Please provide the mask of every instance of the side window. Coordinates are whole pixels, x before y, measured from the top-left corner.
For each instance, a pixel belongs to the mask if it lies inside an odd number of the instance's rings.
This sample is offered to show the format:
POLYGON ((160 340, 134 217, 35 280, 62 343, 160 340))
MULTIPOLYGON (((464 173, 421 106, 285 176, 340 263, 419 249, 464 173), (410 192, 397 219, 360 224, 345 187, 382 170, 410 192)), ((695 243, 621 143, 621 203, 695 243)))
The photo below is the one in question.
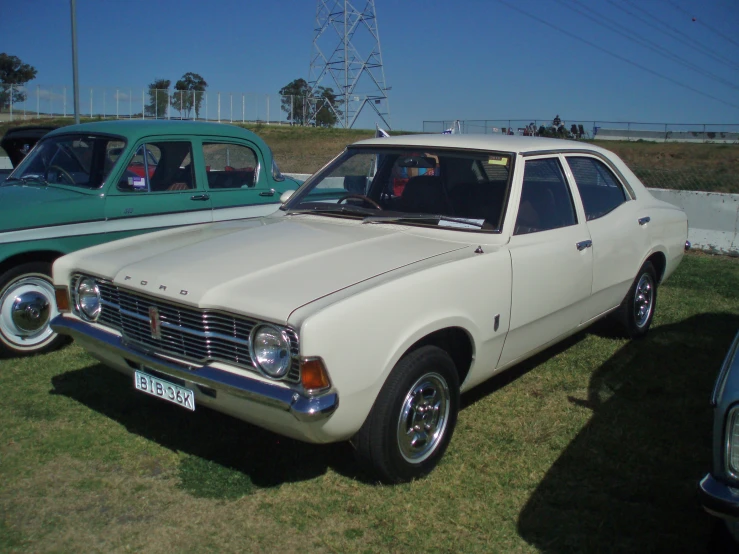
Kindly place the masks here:
MULTIPOLYGON (((125 171, 118 184, 118 190, 125 192, 138 193, 176 191, 195 189, 195 182, 193 174, 191 146, 190 142, 153 142, 141 145, 137 148, 132 157, 128 162, 125 171)), ((107 155, 116 157, 121 153, 111 149, 107 155)))
POLYGON ((628 200, 626 194, 618 180, 608 167, 599 160, 587 157, 567 157, 567 161, 575 179, 583 204, 587 220, 592 220, 604 216, 628 200))
POLYGON ((577 220, 571 195, 558 159, 554 158, 531 160, 525 162, 522 193, 514 231, 514 235, 518 235, 564 227, 577 224, 577 220))
POLYGON ((258 159, 255 152, 250 148, 239 144, 221 143, 203 143, 203 154, 205 162, 209 189, 230 189, 251 188, 255 186, 258 176, 258 159))

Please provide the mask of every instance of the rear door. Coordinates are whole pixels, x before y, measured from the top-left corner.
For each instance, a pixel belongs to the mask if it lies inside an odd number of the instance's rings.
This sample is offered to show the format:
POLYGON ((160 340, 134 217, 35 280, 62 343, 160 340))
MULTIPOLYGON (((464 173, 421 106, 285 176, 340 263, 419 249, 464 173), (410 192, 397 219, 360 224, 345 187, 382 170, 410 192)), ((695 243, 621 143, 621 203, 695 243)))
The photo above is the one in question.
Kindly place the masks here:
POLYGON ((143 142, 137 146, 127 162, 126 168, 116 183, 109 186, 105 207, 108 232, 125 236, 175 226, 203 223, 212 221, 211 201, 202 183, 198 182, 193 161, 193 146, 191 141, 180 138, 162 138, 143 142))
POLYGON ((203 139, 198 148, 202 155, 204 180, 214 210, 213 217, 215 221, 262 216, 270 214, 279 208, 281 191, 277 190, 271 178, 272 167, 266 167, 261 151, 254 145, 247 141, 232 139, 209 139, 203 139))
POLYGON ((514 230, 509 244, 513 274, 510 328, 499 365, 505 365, 549 344, 578 327, 584 316, 585 304, 591 293, 593 258, 590 237, 586 224, 576 206, 571 189, 563 171, 563 161, 560 156, 526 158, 524 166, 514 230))
POLYGON ((614 172, 598 157, 577 154, 565 156, 581 198, 589 232, 593 243, 593 277, 592 296, 586 309, 586 319, 592 319, 619 305, 625 296, 641 265, 643 255, 648 252, 649 234, 649 216, 631 196, 614 172))

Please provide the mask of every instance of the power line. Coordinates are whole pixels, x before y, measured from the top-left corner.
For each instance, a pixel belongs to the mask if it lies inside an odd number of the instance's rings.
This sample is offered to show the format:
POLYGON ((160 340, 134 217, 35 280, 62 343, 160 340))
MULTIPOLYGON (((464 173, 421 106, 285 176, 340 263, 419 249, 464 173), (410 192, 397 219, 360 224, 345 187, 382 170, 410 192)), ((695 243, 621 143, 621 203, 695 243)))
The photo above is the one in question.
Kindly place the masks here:
POLYGON ((693 22, 694 21, 705 27, 717 35, 723 38, 727 41, 739 47, 739 43, 738 43, 729 37, 725 35, 716 29, 703 22, 699 19, 695 17, 680 6, 671 0, 663 0, 668 4, 679 11, 693 18, 693 22))
POLYGON ((716 61, 730 67, 735 70, 739 69, 739 64, 717 53, 714 53, 711 49, 695 39, 687 36, 679 30, 660 20, 628 0, 623 0, 634 8, 641 11, 648 17, 655 21, 660 25, 668 29, 668 30, 661 29, 657 26, 651 23, 645 18, 622 6, 620 2, 616 2, 613 0, 605 0, 611 5, 655 30, 679 42, 684 46, 694 49, 710 57, 716 61), (684 41, 687 37, 689 42, 684 41))
POLYGON ((571 1, 594 14, 594 17, 572 6, 567 4, 562 0, 554 0, 557 2, 598 24, 666 58, 671 59, 681 65, 734 89, 739 90, 739 86, 671 52, 660 45, 649 39, 641 37, 626 27, 615 22, 601 21, 605 18, 592 9, 584 5, 577 0, 571 0, 571 1), (622 28, 623 32, 617 29, 622 28))
POLYGON ((547 26, 574 39, 584 43, 598 50, 629 64, 681 87, 731 107, 739 109, 739 105, 723 100, 708 93, 703 92, 691 86, 680 82, 672 78, 650 69, 640 64, 618 54, 614 53, 568 31, 521 9, 505 0, 495 0, 499 3, 511 9, 518 12, 547 26))

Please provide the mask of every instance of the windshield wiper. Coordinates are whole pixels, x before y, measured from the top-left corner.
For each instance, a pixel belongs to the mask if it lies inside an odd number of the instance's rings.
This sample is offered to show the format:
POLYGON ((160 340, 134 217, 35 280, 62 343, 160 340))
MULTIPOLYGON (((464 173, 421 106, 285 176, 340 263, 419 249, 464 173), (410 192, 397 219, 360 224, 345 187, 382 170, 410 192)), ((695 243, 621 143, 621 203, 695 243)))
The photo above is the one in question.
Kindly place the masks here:
POLYGON ((39 182, 45 185, 49 184, 45 177, 41 174, 27 174, 17 179, 24 183, 35 182, 39 182))
POLYGON ((365 218, 362 223, 365 224, 371 224, 392 223, 404 221, 435 221, 439 223, 443 222, 447 223, 446 227, 471 228, 482 228, 484 221, 483 219, 478 219, 458 218, 446 216, 438 214, 418 214, 414 215, 388 216, 370 216, 365 218))
POLYGON ((49 184, 47 180, 42 175, 38 174, 29 174, 21 177, 9 177, 3 181, 0 181, 0 185, 6 185, 11 184, 14 182, 20 182, 25 184, 30 183, 40 183, 45 185, 49 184))
POLYGON ((377 212, 377 210, 370 208, 365 208, 357 206, 332 204, 324 207, 314 207, 306 209, 292 209, 288 210, 287 215, 310 214, 344 214, 368 216, 366 215, 377 212))

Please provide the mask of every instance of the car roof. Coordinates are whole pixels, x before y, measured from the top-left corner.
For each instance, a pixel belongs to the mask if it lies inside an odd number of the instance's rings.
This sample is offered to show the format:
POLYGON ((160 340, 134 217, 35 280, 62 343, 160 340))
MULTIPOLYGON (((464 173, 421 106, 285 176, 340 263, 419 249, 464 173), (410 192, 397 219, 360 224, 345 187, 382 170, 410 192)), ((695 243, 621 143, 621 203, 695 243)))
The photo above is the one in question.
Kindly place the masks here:
POLYGON ((498 134, 494 135, 478 134, 460 135, 456 134, 417 134, 368 139, 357 142, 350 146, 404 146, 428 148, 449 148, 468 149, 503 152, 526 153, 561 151, 590 151, 612 155, 610 151, 585 142, 561 139, 498 134))
POLYGON ((216 123, 197 121, 129 119, 125 120, 112 120, 79 124, 62 127, 48 134, 52 136, 74 133, 99 133, 122 136, 130 142, 134 142, 141 138, 158 135, 178 136, 209 136, 247 139, 261 146, 267 146, 257 135, 252 132, 237 126, 225 123, 216 123))

